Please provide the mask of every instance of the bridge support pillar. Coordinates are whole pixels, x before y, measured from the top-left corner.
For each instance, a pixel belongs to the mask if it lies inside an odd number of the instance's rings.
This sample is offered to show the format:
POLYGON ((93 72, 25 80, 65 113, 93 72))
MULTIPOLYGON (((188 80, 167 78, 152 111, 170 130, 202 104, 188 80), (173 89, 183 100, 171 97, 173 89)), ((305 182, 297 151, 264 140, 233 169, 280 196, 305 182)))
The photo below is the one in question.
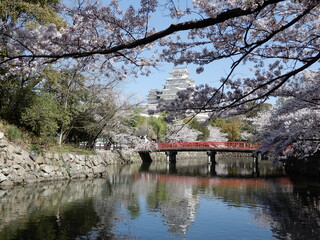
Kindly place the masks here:
POLYGON ((216 175, 216 171, 215 167, 216 169, 216 164, 208 164, 207 167, 208 172, 207 173, 211 176, 216 176, 217 174, 216 175))
POLYGON ((172 163, 167 163, 166 170, 167 168, 167 173, 172 174, 176 174, 177 172, 176 163, 174 162, 170 162, 172 163))
POLYGON ((145 152, 141 152, 143 151, 139 152, 139 156, 140 156, 143 162, 152 162, 152 159, 150 155, 150 152, 144 151, 145 152))
POLYGON ((218 152, 214 151, 208 151, 207 154, 207 163, 210 164, 216 164, 216 153, 218 152))
POLYGON ((255 152, 252 154, 253 158, 253 166, 257 167, 259 163, 262 159, 262 155, 261 152, 255 152))
POLYGON ((258 152, 257 157, 258 162, 260 162, 262 159, 262 153, 260 152, 258 152))
POLYGON ((166 158, 167 162, 171 163, 175 163, 176 161, 176 159, 177 151, 166 151, 165 154, 166 154, 166 158))

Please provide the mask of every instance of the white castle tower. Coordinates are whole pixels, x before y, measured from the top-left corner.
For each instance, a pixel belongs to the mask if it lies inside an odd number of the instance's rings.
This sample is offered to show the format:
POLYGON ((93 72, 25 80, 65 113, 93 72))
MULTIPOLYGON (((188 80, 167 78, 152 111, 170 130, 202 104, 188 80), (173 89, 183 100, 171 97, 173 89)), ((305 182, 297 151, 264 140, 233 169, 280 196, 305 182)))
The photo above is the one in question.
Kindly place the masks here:
POLYGON ((149 93, 147 97, 148 103, 148 110, 156 110, 157 108, 158 102, 161 100, 172 100, 176 99, 177 95, 177 91, 178 92, 182 90, 185 90, 190 87, 195 87, 194 79, 193 81, 189 76, 190 75, 187 69, 188 68, 175 68, 170 72, 171 76, 171 77, 167 78, 166 81, 162 90, 153 89, 149 91, 149 93))

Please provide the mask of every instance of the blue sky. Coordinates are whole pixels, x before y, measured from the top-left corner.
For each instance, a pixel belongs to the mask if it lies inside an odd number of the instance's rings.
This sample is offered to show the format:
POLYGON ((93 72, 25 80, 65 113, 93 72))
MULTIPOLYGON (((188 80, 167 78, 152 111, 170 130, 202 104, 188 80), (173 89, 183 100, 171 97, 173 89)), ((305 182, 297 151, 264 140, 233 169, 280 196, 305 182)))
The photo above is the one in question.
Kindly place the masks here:
MULTIPOLYGON (((151 89, 162 89, 166 81, 166 78, 170 77, 169 73, 175 66, 171 63, 162 63, 158 70, 156 69, 152 69, 152 73, 149 77, 141 76, 137 78, 129 78, 124 85, 125 92, 129 94, 133 93, 143 100, 145 100, 148 93, 151 89)), ((226 76, 230 69, 230 64, 226 61, 219 61, 211 63, 205 66, 205 71, 198 75, 196 72, 197 65, 182 65, 176 67, 187 67, 190 74, 190 77, 194 80, 196 85, 204 84, 206 83, 212 86, 219 86, 219 82, 220 78, 226 76)), ((241 73, 238 73, 240 78, 241 73)))

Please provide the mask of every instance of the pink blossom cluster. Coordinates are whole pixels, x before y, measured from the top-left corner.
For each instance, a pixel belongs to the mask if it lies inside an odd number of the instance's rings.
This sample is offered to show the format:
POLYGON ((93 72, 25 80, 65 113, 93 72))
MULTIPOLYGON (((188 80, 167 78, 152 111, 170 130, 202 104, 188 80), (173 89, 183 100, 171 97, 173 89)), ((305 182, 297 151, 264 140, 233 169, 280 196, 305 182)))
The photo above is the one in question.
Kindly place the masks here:
POLYGON ((262 112, 256 118, 250 119, 255 127, 259 136, 258 140, 263 143, 263 148, 268 150, 272 149, 277 155, 283 154, 288 147, 293 146, 292 150, 286 153, 294 154, 301 158, 309 156, 319 150, 320 144, 320 90, 320 71, 309 71, 299 75, 295 80, 295 82, 282 89, 282 100, 278 107, 273 109, 269 112, 262 112))

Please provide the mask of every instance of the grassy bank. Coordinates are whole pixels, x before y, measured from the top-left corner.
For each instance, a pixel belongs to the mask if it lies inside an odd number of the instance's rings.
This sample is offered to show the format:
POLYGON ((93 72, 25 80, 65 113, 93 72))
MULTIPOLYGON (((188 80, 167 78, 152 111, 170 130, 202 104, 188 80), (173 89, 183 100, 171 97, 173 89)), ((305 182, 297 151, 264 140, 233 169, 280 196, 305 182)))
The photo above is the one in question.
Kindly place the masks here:
POLYGON ((61 153, 73 153, 79 155, 90 155, 95 153, 90 150, 80 148, 77 144, 66 144, 58 145, 55 137, 47 137, 44 139, 40 138, 29 132, 27 130, 21 129, 11 124, 6 123, 5 121, 1 120, 0 123, 0 132, 3 132, 6 139, 11 142, 24 148, 27 150, 36 152, 39 154, 45 151, 48 152, 61 153))

